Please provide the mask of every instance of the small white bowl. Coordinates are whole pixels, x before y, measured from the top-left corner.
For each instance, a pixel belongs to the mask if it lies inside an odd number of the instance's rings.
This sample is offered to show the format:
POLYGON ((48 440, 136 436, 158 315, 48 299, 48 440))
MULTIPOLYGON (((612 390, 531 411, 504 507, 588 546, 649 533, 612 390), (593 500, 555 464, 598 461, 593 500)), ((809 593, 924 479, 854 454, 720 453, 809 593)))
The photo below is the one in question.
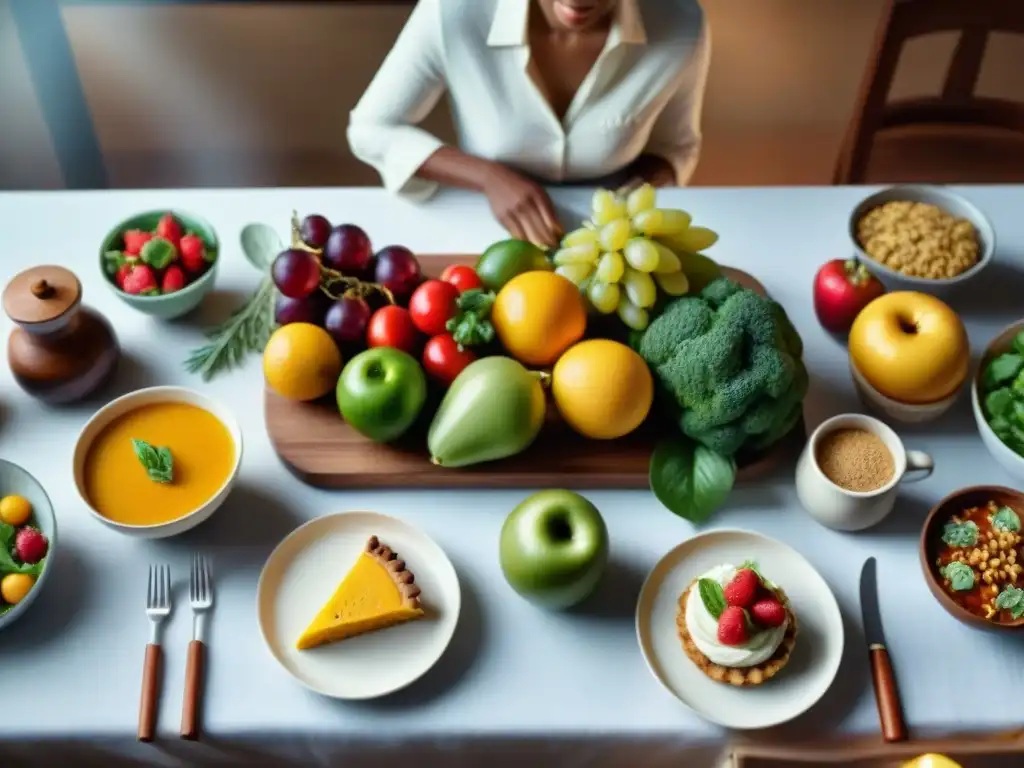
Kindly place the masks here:
POLYGON ((996 239, 994 230, 988 218, 973 204, 964 197, 941 186, 931 185, 897 185, 880 190, 861 201, 852 212, 849 220, 848 231, 856 258, 885 285, 888 290, 903 290, 918 291, 938 296, 948 296, 964 283, 977 276, 993 259, 996 239), (857 227, 861 218, 872 209, 891 201, 907 201, 931 204, 954 216, 966 219, 972 223, 976 231, 980 246, 978 262, 968 270, 952 278, 932 279, 905 275, 874 260, 861 248, 857 238, 857 227))
POLYGON ((941 417, 957 400, 962 390, 962 385, 944 399, 932 403, 922 404, 910 404, 891 399, 875 389, 859 371, 850 359, 851 376, 861 400, 870 408, 876 412, 884 415, 895 421, 908 424, 926 423, 941 417))
POLYGON ((971 381, 971 400, 974 417, 983 443, 994 459, 1014 478, 1024 483, 1024 459, 1003 442, 990 427, 983 412, 980 397, 980 380, 987 363, 995 356, 1009 350, 1012 341, 1024 328, 1024 319, 1006 327, 989 343, 981 357, 981 361, 971 381))
POLYGON ((183 387, 157 386, 134 391, 112 401, 94 414, 81 431, 77 440, 73 460, 74 480, 80 496, 91 514, 103 524, 117 531, 134 537, 154 539, 175 536, 193 528, 206 520, 219 508, 234 486, 242 458, 243 446, 241 430, 233 414, 223 405, 200 393, 183 387), (84 478, 84 466, 88 451, 98 434, 115 419, 128 412, 144 405, 170 402, 194 405, 212 414, 228 429, 235 447, 235 460, 230 474, 218 491, 207 501, 188 514, 171 521, 149 525, 131 525, 110 520, 93 507, 86 493, 84 478))
POLYGON ((24 599, 0 616, 0 629, 12 624, 25 612, 41 591, 54 566, 58 533, 56 517, 52 504, 43 487, 29 472, 14 463, 0 459, 0 497, 8 495, 18 495, 27 499, 31 504, 34 524, 46 537, 49 544, 44 566, 36 581, 24 599))

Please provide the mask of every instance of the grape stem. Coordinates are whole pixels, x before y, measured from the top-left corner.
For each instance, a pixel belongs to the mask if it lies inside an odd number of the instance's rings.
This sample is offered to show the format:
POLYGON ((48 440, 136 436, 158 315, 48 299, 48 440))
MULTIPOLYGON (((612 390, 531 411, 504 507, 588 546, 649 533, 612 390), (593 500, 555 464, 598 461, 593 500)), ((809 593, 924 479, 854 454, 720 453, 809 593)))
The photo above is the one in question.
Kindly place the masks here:
POLYGON ((353 277, 349 277, 338 271, 324 266, 322 262, 323 249, 315 249, 301 240, 301 226, 297 211, 293 210, 291 221, 291 242, 292 248, 305 251, 316 256, 318 261, 321 276, 319 288, 327 296, 333 300, 344 298, 356 297, 365 298, 375 293, 381 294, 389 304, 395 305, 396 301, 392 293, 386 286, 372 282, 365 282, 353 277), (335 290, 341 291, 335 294, 335 290))

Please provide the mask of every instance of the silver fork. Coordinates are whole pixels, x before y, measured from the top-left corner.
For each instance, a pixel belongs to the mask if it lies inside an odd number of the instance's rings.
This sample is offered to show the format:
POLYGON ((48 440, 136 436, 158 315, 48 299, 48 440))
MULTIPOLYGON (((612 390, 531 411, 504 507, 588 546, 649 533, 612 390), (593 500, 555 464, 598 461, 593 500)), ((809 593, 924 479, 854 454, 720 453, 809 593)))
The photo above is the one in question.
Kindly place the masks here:
POLYGON ((205 645, 205 622, 207 614, 213 606, 213 590, 210 566, 206 558, 198 554, 193 557, 190 579, 190 603, 193 613, 193 638, 189 645, 188 652, 182 718, 180 735, 182 739, 197 740, 199 735, 199 706, 203 684, 205 645))
POLYGON ((170 570, 168 565, 151 565, 149 569, 147 592, 146 613, 151 623, 150 640, 146 648, 139 713, 137 738, 141 741, 148 742, 154 740, 162 656, 162 650, 160 641, 162 625, 171 612, 171 589, 170 570))

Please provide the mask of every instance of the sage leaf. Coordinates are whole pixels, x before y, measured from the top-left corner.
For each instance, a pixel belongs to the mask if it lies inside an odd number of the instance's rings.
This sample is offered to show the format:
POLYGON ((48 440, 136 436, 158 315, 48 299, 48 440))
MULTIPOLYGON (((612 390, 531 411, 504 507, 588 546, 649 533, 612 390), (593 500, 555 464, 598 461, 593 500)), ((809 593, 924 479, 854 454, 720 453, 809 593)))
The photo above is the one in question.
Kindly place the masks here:
POLYGON ((277 255, 285 249, 277 233, 271 226, 261 223, 251 223, 244 226, 240 234, 240 241, 243 252, 249 262, 262 273, 267 273, 277 255))

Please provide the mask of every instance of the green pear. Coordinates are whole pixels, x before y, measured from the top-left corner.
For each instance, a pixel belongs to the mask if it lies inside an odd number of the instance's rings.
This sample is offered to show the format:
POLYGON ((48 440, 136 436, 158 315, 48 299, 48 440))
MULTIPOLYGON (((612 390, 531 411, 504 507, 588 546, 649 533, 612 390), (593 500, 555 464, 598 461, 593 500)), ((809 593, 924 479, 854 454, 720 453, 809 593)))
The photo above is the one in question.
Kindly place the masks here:
POLYGON ((512 456, 526 449, 536 438, 544 422, 546 406, 541 374, 529 371, 512 358, 498 356, 482 358, 468 365, 452 383, 430 425, 427 442, 433 464, 456 468, 512 456))

